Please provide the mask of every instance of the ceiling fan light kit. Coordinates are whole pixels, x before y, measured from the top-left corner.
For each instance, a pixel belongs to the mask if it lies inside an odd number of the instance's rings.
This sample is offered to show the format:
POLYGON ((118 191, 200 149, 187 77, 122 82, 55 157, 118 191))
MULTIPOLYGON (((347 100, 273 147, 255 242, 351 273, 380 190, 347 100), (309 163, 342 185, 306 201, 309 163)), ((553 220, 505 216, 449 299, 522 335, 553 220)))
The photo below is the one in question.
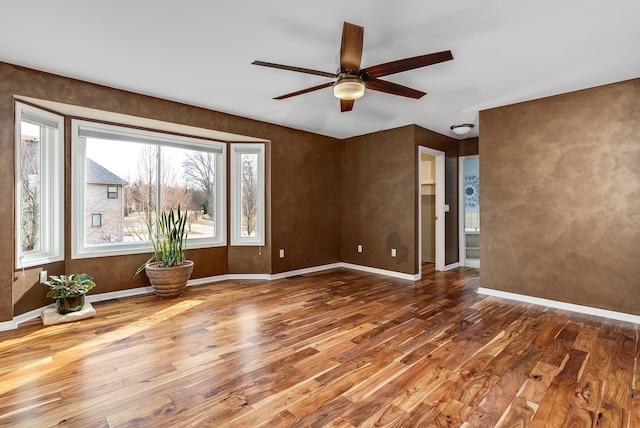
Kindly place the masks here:
POLYGON ((334 96, 339 99, 344 100, 354 100, 360 98, 364 95, 365 89, 365 85, 361 78, 357 76, 345 76, 338 79, 334 85, 334 96))
POLYGON ((455 134, 460 135, 464 135, 468 133, 474 128, 474 124, 461 124, 459 125, 453 125, 452 124, 451 129, 455 134))
POLYGON ((364 36, 364 28, 344 21, 340 51, 340 66, 338 72, 334 73, 261 61, 255 61, 251 64, 286 70, 336 79, 335 83, 329 82, 276 97, 273 99, 281 100, 333 86, 334 94, 340 101, 341 112, 351 111, 355 100, 363 96, 366 89, 409 98, 419 99, 427 93, 379 78, 390 75, 423 67, 454 59, 451 51, 444 51, 397 60, 361 69, 361 64, 364 36))

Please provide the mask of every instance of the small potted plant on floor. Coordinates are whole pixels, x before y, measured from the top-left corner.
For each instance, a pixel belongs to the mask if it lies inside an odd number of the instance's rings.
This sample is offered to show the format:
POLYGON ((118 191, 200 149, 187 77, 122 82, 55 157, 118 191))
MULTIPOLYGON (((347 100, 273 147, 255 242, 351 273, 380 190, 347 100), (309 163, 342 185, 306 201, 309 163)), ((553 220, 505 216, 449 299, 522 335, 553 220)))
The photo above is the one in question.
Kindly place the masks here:
POLYGON ((168 298, 179 296, 184 290, 193 270, 194 262, 186 259, 186 248, 185 244, 187 234, 186 230, 187 212, 182 212, 179 204, 176 210, 172 209, 167 212, 160 213, 157 219, 157 228, 156 233, 151 235, 154 252, 150 259, 139 267, 135 274, 136 275, 144 270, 155 292, 159 297, 168 298))
POLYGON ((59 314, 65 314, 79 311, 83 308, 85 301, 85 294, 96 285, 92 277, 84 273, 79 274, 63 275, 52 275, 49 280, 44 283, 49 287, 49 291, 46 296, 56 299, 56 309, 59 314))

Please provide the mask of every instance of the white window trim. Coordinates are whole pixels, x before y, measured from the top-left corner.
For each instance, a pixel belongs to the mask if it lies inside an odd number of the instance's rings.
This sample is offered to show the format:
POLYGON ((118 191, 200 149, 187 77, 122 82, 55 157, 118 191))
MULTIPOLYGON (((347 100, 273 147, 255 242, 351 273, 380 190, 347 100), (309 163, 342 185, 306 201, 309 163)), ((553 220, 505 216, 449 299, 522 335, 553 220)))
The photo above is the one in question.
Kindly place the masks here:
POLYGON ((24 104, 16 101, 15 128, 16 147, 15 154, 15 196, 16 260, 15 265, 17 269, 36 266, 64 260, 64 117, 24 104), (40 219, 41 250, 23 254, 21 247, 22 242, 21 211, 22 190, 21 165, 21 122, 26 114, 29 118, 28 121, 51 127, 51 137, 41 147, 42 152, 41 173, 41 192, 42 202, 40 219))
POLYGON ((153 248, 150 241, 111 243, 107 245, 88 245, 84 243, 85 218, 84 187, 85 181, 86 138, 80 136, 80 130, 85 133, 102 134, 111 134, 120 136, 131 141, 140 141, 172 147, 176 147, 215 152, 221 156, 216 156, 216 213, 218 220, 216 224, 216 238, 187 238, 187 249, 193 249, 226 246, 226 143, 212 141, 157 132, 73 119, 72 124, 72 170, 73 174, 72 187, 72 236, 71 247, 73 259, 89 258, 109 256, 135 254, 151 252, 153 248))
POLYGON ((231 225, 231 245, 238 246, 265 246, 265 145, 261 143, 252 144, 242 143, 237 144, 230 144, 230 166, 231 172, 230 176, 231 184, 231 217, 230 221, 231 225), (258 207, 257 211, 258 221, 258 229, 259 233, 254 237, 241 237, 242 219, 241 192, 241 154, 248 154, 246 153, 258 154, 258 207))

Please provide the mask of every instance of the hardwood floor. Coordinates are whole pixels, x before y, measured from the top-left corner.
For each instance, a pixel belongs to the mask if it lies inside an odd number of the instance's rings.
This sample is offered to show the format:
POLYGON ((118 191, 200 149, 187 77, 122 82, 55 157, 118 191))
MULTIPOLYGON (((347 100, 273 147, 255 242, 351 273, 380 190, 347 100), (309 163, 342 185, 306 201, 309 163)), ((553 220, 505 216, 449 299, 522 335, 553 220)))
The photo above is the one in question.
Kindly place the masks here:
POLYGON ((0 333, 0 425, 27 427, 172 427, 209 426, 251 427, 372 426, 407 427, 640 427, 640 396, 638 389, 638 326, 479 295, 477 269, 465 268, 438 273, 426 264, 423 279, 417 283, 342 269, 274 281, 230 281, 190 288, 178 299, 160 300, 150 294, 95 304, 96 318, 46 328, 34 321, 14 331, 0 333))

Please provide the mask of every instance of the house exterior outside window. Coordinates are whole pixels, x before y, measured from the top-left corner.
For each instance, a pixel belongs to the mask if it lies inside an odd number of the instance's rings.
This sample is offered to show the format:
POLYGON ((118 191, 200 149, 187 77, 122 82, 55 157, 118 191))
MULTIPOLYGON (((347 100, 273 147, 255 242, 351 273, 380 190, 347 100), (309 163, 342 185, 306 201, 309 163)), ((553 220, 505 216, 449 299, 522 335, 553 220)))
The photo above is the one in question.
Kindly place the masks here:
POLYGON ((86 226, 85 233, 86 241, 91 243, 122 242, 123 238, 125 207, 124 189, 127 182, 91 159, 87 159, 86 167, 87 181, 86 179, 85 222, 86 226), (105 190, 107 195, 105 199, 105 190))

